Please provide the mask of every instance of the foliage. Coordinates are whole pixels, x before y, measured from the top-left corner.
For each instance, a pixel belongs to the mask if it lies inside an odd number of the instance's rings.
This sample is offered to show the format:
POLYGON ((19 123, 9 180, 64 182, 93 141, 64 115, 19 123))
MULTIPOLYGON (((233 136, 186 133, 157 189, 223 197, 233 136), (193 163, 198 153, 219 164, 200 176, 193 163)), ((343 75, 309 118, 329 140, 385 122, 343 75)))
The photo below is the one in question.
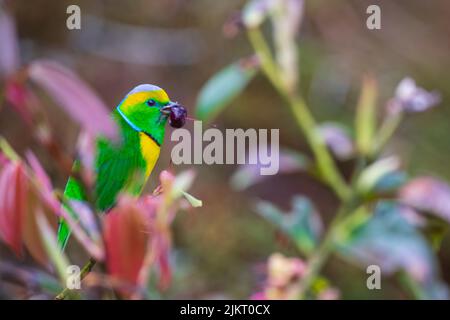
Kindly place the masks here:
MULTIPOLYGON (((191 206, 201 206, 202 202, 187 192, 196 176, 193 171, 186 171, 177 175, 165 170, 160 173, 160 185, 153 194, 134 198, 124 195, 118 200, 118 204, 105 215, 93 209, 95 201, 92 194, 87 195, 88 201, 78 201, 66 199, 61 191, 53 186, 52 181, 38 159, 31 151, 27 151, 24 158, 17 154, 5 139, 0 137, 0 238, 20 259, 30 254, 45 271, 13 270, 10 264, 0 263, 0 275, 30 284, 35 284, 31 290, 32 294, 56 295, 56 299, 116 296, 130 298, 147 298, 156 291, 167 289, 171 279, 171 225, 178 210, 191 206), (71 258, 61 251, 56 238, 57 220, 62 216, 69 224, 80 246, 91 259, 81 271, 81 279, 87 276, 85 290, 71 291, 66 285, 71 258), (100 271, 90 272, 95 263, 100 264, 100 271), (78 218, 74 219, 69 210, 75 212, 78 218), (159 279, 156 286, 153 278, 159 279)), ((106 106, 91 88, 71 70, 52 60, 35 60, 20 67, 18 45, 13 18, 3 6, 0 10, 0 33, 4 42, 0 49, 0 72, 5 104, 11 106, 22 118, 38 144, 48 153, 63 176, 76 175, 83 183, 87 190, 91 190, 95 180, 94 159, 94 139, 100 136, 112 139, 117 139, 117 130, 106 106), (47 95, 80 126, 81 131, 77 148, 77 158, 80 163, 80 170, 71 170, 74 159, 60 144, 46 114, 47 95)))
MULTIPOLYGON (((285 258, 276 253, 268 259, 266 289, 254 297, 271 299, 320 298, 315 291, 316 283, 323 281, 322 268, 332 252, 349 263, 355 263, 364 269, 371 264, 380 265, 384 276, 398 275, 406 290, 417 298, 448 298, 448 287, 441 281, 436 255, 436 251, 443 236, 441 232, 432 232, 431 238, 427 231, 437 217, 440 225, 448 223, 447 204, 450 200, 449 185, 443 181, 427 177, 411 178, 401 168, 401 160, 395 155, 385 156, 384 149, 407 114, 426 111, 441 102, 438 92, 429 92, 419 86, 410 78, 405 78, 398 86, 394 97, 385 103, 384 113, 380 115, 379 86, 374 75, 363 76, 360 97, 356 107, 354 127, 352 131, 337 123, 317 123, 300 92, 298 71, 303 67, 298 65, 296 40, 302 15, 304 4, 304 0, 251 0, 245 7, 236 28, 246 33, 257 57, 261 71, 285 101, 311 148, 315 161, 295 151, 290 151, 290 157, 280 154, 280 173, 290 173, 300 170, 317 178, 331 189, 340 200, 341 204, 332 221, 320 235, 320 217, 309 200, 302 196, 295 196, 292 201, 292 210, 286 213, 267 201, 257 201, 255 210, 287 235, 298 249, 301 258, 285 258), (342 160, 354 162, 351 180, 345 180, 337 164, 342 160), (273 43, 269 44, 261 30, 266 19, 271 19, 273 43), (290 278, 277 284, 279 276, 290 278)), ((233 176, 231 182, 233 187, 240 190, 267 181, 256 175, 258 165, 243 165, 233 176)), ((223 90, 234 98, 247 84, 248 78, 232 82, 232 90, 223 90), (237 91, 236 84, 242 87, 237 91)), ((217 101, 202 99, 202 103, 196 107, 206 116, 206 106, 215 111, 219 109, 217 101)), ((210 81, 203 89, 208 92, 214 91, 214 81, 210 81)), ((220 111, 225 107, 220 102, 220 111)), ((229 100, 222 96, 221 101, 229 100)), ((205 97, 203 90, 199 95, 205 97)))
MULTIPOLYGON (((441 99, 439 93, 422 88, 411 77, 406 77, 397 84, 393 98, 383 99, 384 88, 373 73, 363 74, 352 127, 336 121, 316 121, 314 108, 303 94, 306 81, 299 76, 310 67, 301 63, 303 39, 300 32, 305 12, 305 0, 250 0, 226 27, 246 36, 252 49, 211 76, 198 95, 195 109, 197 118, 210 123, 246 90, 255 79, 264 77, 280 97, 311 150, 311 155, 287 147, 280 150, 280 174, 287 175, 298 173, 311 176, 330 190, 339 203, 329 224, 318 204, 301 194, 283 200, 291 206, 283 206, 259 199, 253 201, 253 209, 285 237, 298 255, 292 257, 276 252, 267 258, 265 278, 251 299, 337 299, 346 294, 324 268, 332 256, 365 270, 371 263, 380 266, 383 276, 397 280, 408 297, 420 299, 449 299, 448 288, 442 280, 438 254, 450 220, 450 187, 447 182, 432 176, 414 176, 405 169, 404 162, 396 153, 387 149, 400 126, 410 119, 437 106, 441 99)), ((93 210, 95 200, 90 193, 87 201, 73 201, 65 198, 34 153, 19 154, 1 137, 0 143, 0 238, 19 262, 29 255, 36 264, 31 267, 0 261, 0 278, 23 284, 29 295, 42 294, 47 298, 154 298, 165 292, 174 274, 171 261, 173 251, 172 226, 177 213, 185 209, 202 206, 202 202, 188 193, 195 178, 195 171, 189 170, 177 174, 165 169, 159 176, 160 185, 151 193, 135 199, 122 194, 114 208, 106 214, 93 210), (83 255, 92 257, 82 270, 83 290, 73 291, 66 288, 67 268, 75 258, 59 251, 55 238, 58 217, 67 219, 83 255), (80 220, 74 220, 67 207, 76 212, 80 220)), ((22 64, 14 18, 5 2, 0 2, 0 103, 16 111, 32 136, 38 149, 52 159, 53 170, 61 177, 71 176, 74 158, 61 143, 48 117, 48 104, 56 104, 81 128, 75 153, 81 165, 78 175, 87 190, 91 190, 95 180, 93 164, 95 138, 101 135, 115 140, 117 133, 104 101, 73 71, 52 59, 38 59, 22 64)), ((230 186, 241 193, 256 185, 272 183, 271 178, 259 175, 259 165, 241 165, 230 178, 230 186)), ((300 187, 304 180, 295 182, 300 187)))

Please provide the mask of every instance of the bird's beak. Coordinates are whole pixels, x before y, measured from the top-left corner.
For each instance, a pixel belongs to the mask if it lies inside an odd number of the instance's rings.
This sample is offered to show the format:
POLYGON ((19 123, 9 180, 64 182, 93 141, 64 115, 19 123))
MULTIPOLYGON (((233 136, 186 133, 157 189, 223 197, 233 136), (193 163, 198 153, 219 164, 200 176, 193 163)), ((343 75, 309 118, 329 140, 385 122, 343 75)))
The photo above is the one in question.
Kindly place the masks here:
POLYGON ((165 105, 162 109, 161 107, 161 113, 165 115, 170 115, 171 109, 174 107, 179 107, 180 105, 176 102, 170 102, 166 107, 165 105))

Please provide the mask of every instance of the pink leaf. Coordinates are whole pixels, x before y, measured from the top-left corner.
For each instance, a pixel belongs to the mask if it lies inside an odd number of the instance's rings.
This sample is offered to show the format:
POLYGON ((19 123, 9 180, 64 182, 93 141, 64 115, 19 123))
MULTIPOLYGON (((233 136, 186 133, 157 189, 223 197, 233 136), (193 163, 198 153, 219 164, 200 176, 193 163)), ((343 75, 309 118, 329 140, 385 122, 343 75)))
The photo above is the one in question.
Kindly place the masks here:
POLYGON ((30 78, 44 89, 63 109, 87 131, 94 136, 100 134, 112 139, 117 138, 117 129, 115 124, 109 114, 108 109, 99 97, 95 94, 91 88, 74 73, 70 70, 59 64, 48 60, 39 60, 32 62, 29 68, 30 78))
POLYGON ((421 177, 413 180, 404 186, 400 191, 400 198, 402 202, 419 210, 425 211, 434 214, 450 223, 450 186, 446 183, 440 180, 430 177, 421 177))
POLYGON ((15 252, 18 256, 22 254, 21 236, 22 230, 22 221, 24 218, 27 200, 26 194, 27 190, 27 182, 24 170, 21 164, 17 162, 9 162, 4 167, 0 175, 0 236, 15 252))
POLYGON ((71 208, 76 212, 80 222, 81 226, 86 232, 89 237, 94 242, 95 246, 103 250, 103 246, 100 232, 95 218, 95 214, 89 207, 86 202, 72 200, 70 203, 71 208))
POLYGON ((0 154, 0 169, 1 171, 2 167, 8 163, 8 159, 1 151, 0 154))
POLYGON ((50 267, 48 254, 47 253, 43 241, 38 221, 39 220, 38 216, 41 215, 47 222, 49 228, 55 233, 57 229, 57 219, 53 212, 46 207, 39 195, 38 191, 34 188, 30 187, 28 191, 27 196, 27 210, 22 222, 22 241, 24 245, 33 258, 42 265, 48 268, 50 267))
POLYGON ((53 188, 50 179, 45 171, 37 158, 32 151, 27 151, 26 154, 26 158, 28 162, 36 177, 43 186, 48 190, 52 190, 53 188))
POLYGON ((0 75, 9 75, 18 69, 20 63, 19 58, 19 48, 14 19, 10 14, 0 9, 0 37, 1 41, 0 50, 0 75))

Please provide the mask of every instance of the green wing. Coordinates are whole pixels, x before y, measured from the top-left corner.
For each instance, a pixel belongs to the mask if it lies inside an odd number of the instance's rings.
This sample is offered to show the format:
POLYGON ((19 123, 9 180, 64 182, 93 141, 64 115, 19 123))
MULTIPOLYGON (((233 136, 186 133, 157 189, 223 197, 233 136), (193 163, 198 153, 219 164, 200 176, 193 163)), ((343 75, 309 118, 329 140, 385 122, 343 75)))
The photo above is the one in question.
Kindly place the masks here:
POLYGON ((121 148, 117 149, 106 141, 100 141, 98 145, 99 151, 99 156, 97 162, 96 206, 99 210, 106 211, 115 205, 116 199, 119 192, 124 191, 136 194, 143 188, 144 180, 139 181, 138 177, 143 177, 142 170, 145 166, 142 159, 139 148, 139 144, 135 143, 132 144, 128 143, 121 148))

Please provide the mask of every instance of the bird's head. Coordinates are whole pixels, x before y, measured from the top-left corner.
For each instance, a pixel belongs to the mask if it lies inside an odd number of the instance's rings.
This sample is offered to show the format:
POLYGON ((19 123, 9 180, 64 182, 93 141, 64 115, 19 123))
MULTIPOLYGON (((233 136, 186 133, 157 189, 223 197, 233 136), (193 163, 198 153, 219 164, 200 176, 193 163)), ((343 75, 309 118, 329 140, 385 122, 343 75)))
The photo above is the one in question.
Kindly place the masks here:
POLYGON ((131 90, 122 101, 117 108, 118 112, 133 129, 151 134, 163 135, 166 122, 169 120, 169 123, 172 127, 179 128, 183 126, 185 122, 187 113, 185 108, 176 102, 172 102, 164 90, 154 85, 146 84, 142 84, 131 90))

